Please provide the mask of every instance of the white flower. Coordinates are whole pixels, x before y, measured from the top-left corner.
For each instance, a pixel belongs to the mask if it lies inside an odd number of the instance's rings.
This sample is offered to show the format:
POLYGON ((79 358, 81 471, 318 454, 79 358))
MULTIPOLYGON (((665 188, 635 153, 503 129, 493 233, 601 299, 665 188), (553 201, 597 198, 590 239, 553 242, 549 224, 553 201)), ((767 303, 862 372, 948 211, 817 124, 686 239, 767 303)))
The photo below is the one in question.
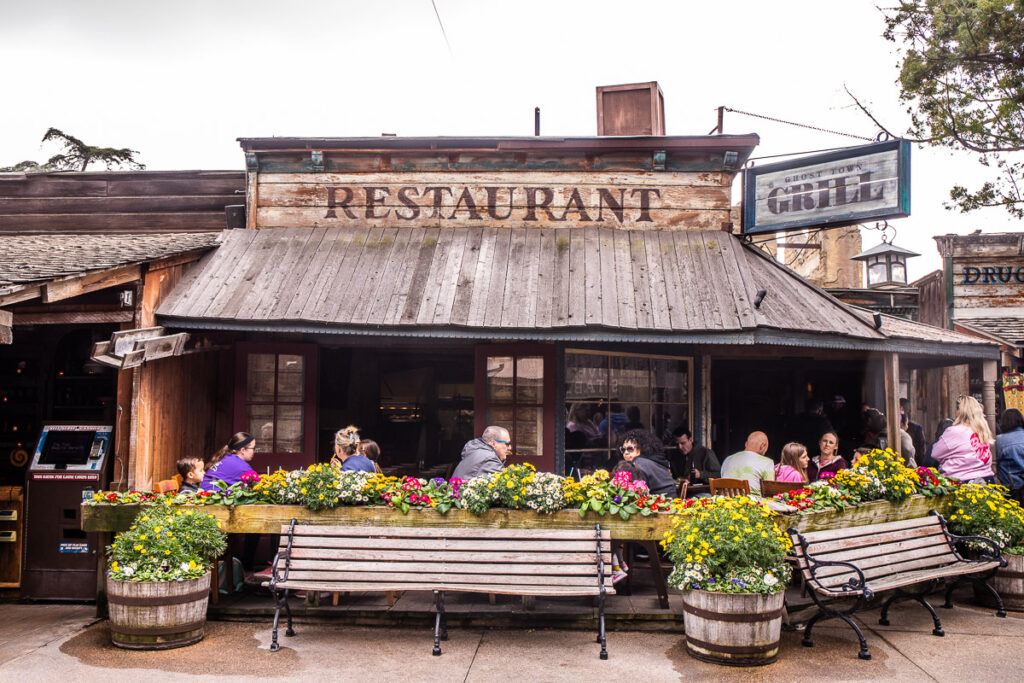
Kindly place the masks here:
POLYGON ((766 573, 764 577, 763 576, 763 581, 766 586, 773 586, 778 583, 778 579, 774 575, 770 573, 766 573))
POLYGON ((134 572, 134 567, 130 565, 128 566, 124 566, 123 569, 123 573, 127 576, 131 576, 134 572))
POLYGON ((180 565, 180 569, 183 571, 188 571, 189 569, 189 564, 186 562, 182 562, 180 565))

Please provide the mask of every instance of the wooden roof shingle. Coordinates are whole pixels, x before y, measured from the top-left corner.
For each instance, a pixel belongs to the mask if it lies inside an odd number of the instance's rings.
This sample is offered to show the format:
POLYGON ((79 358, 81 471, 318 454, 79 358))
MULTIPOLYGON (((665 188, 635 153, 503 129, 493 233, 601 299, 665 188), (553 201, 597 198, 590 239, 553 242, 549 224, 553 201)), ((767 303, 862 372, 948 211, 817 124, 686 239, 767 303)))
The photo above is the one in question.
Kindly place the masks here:
POLYGON ((868 321, 729 233, 714 231, 628 231, 591 227, 543 228, 430 228, 396 229, 339 227, 225 231, 220 248, 205 257, 165 300, 156 313, 165 321, 182 325, 219 322, 263 328, 322 326, 333 329, 401 330, 414 328, 511 329, 539 331, 599 329, 631 333, 743 332, 766 328, 881 340, 885 337, 868 321), (752 303, 759 289, 769 292, 758 309, 752 303))

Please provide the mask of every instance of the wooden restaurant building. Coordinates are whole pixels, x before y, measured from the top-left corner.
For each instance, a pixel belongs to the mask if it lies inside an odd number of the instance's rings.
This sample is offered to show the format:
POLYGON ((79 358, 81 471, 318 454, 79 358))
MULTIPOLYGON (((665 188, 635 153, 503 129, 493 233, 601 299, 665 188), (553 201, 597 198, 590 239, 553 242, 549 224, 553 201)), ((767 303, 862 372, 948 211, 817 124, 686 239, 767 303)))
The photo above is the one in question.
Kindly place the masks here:
POLYGON ((209 454, 235 430, 257 435, 256 469, 291 468, 330 459, 334 431, 351 423, 380 444, 386 473, 445 476, 464 444, 490 423, 510 428, 515 460, 560 473, 602 465, 617 457, 617 434, 630 427, 648 428, 666 439, 681 424, 722 456, 741 448, 749 430, 765 430, 775 455, 786 438, 786 426, 810 398, 847 397, 847 420, 857 420, 862 401, 895 417, 899 368, 931 368, 973 361, 995 368, 999 348, 976 338, 847 306, 796 275, 738 235, 731 204, 731 183, 759 140, 755 135, 672 136, 645 135, 568 138, 242 138, 247 171, 245 228, 231 230, 154 306, 156 323, 202 341, 206 352, 162 359, 138 367, 129 487, 145 488, 173 474, 177 457, 209 454))

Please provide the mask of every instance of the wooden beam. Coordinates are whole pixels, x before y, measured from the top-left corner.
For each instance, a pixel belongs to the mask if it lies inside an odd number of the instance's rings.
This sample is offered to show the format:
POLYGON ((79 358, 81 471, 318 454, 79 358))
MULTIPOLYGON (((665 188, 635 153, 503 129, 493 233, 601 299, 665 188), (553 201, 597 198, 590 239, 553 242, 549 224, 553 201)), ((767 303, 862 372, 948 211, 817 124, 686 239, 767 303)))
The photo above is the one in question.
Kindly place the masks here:
POLYGON ((80 276, 58 280, 43 285, 43 301, 47 303, 58 301, 138 280, 143 276, 141 266, 136 264, 106 270, 90 272, 80 276))
POLYGON ((42 289, 40 285, 30 285, 16 288, 0 295, 0 306, 5 306, 14 304, 40 297, 42 293, 42 289))
POLYGON ((701 431, 699 444, 711 449, 712 439, 712 426, 711 393, 711 380, 712 362, 710 354, 704 353, 699 356, 701 367, 700 402, 698 409, 701 413, 701 431))
POLYGON ((985 417, 989 424, 992 434, 996 434, 996 384, 998 380, 998 361, 982 361, 982 400, 985 417))
POLYGON ((16 325, 95 324, 102 324, 131 322, 135 316, 132 310, 120 310, 118 311, 95 311, 36 313, 19 313, 16 320, 16 325))
POLYGON ((887 446, 901 456, 901 446, 899 418, 900 409, 899 402, 899 358, 897 353, 886 353, 883 358, 884 382, 884 409, 887 427, 887 446))

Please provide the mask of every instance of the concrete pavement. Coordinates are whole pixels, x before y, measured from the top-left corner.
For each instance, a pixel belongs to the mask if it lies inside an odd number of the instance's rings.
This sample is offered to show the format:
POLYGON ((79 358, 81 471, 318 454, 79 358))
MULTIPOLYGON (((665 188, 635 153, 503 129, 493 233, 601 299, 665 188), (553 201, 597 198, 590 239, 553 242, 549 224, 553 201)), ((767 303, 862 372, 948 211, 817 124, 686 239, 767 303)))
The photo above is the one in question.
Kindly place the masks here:
POLYGON ((889 627, 877 626, 877 609, 861 618, 874 659, 859 661, 855 636, 847 626, 831 621, 815 627, 813 650, 800 646, 800 632, 784 632, 779 660, 772 665, 744 670, 698 662, 686 654, 682 634, 616 631, 608 632, 609 661, 600 661, 593 633, 588 631, 451 629, 442 657, 431 657, 432 636, 429 629, 346 627, 343 622, 296 624, 297 637, 283 638, 281 652, 269 653, 270 620, 259 619, 257 623, 209 622, 206 640, 188 648, 159 652, 130 652, 111 646, 106 622, 93 623, 89 606, 0 605, 0 681, 104 681, 134 679, 242 681, 251 679, 321 681, 509 681, 650 680, 782 680, 1018 681, 1024 657, 1024 615, 1012 613, 1005 619, 996 619, 990 610, 959 604, 954 610, 939 610, 947 637, 932 637, 930 616, 917 604, 904 603, 892 608, 889 627))

